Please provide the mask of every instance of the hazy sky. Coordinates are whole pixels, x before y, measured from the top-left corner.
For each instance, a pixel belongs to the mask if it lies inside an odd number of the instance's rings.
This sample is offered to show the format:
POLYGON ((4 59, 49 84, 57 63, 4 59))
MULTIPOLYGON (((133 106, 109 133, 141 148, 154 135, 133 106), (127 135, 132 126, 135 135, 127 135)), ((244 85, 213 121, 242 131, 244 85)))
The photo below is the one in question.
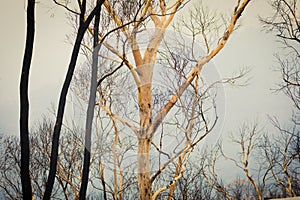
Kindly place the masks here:
MULTIPOLYGON (((271 12, 266 0, 254 0, 242 16, 242 27, 231 36, 228 44, 213 61, 221 76, 227 77, 247 66, 251 71, 249 75, 251 78, 249 86, 240 88, 225 87, 225 98, 224 103, 226 110, 226 116, 222 133, 226 133, 234 130, 246 120, 252 120, 256 119, 264 125, 266 124, 267 115, 275 116, 284 121, 291 117, 291 104, 287 98, 280 93, 274 93, 270 89, 275 88, 280 79, 280 73, 273 71, 276 64, 274 54, 280 52, 279 46, 271 34, 267 34, 261 30, 261 25, 258 20, 258 15, 266 16, 271 12)), ((70 30, 63 9, 45 1, 37 2, 36 14, 36 34, 33 60, 30 77, 30 113, 31 125, 48 112, 52 103, 57 108, 58 97, 68 64, 72 46, 66 41, 66 35, 70 30)), ((26 13, 23 2, 19 0, 3 1, 0 10, 1 37, 0 71, 0 133, 9 134, 18 134, 19 106, 19 80, 25 42, 26 26, 26 13)), ((232 11, 234 0, 210 0, 209 5, 227 11, 232 11)))

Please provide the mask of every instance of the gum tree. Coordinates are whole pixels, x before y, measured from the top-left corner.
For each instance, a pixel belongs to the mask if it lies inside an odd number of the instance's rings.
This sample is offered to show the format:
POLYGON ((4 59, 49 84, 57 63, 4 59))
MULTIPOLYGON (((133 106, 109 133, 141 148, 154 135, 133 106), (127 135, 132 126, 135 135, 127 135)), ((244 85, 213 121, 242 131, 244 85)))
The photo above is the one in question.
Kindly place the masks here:
MULTIPOLYGON (((199 25, 189 32, 193 32, 205 43, 206 53, 199 57, 191 55, 191 59, 180 57, 180 53, 171 53, 175 50, 166 45, 167 52, 170 57, 166 58, 160 47, 164 45, 164 39, 167 33, 167 29, 174 19, 176 14, 188 3, 183 0, 169 1, 149 1, 132 1, 128 2, 118 1, 103 1, 106 11, 101 14, 102 27, 97 35, 105 48, 99 55, 106 60, 106 68, 102 69, 110 75, 115 73, 120 79, 109 79, 110 83, 123 82, 118 86, 125 89, 115 96, 116 100, 111 95, 114 91, 104 80, 105 75, 99 78, 98 97, 97 105, 109 115, 114 125, 114 131, 116 136, 120 134, 120 127, 125 125, 125 129, 133 132, 137 139, 137 176, 140 199, 156 199, 161 192, 170 189, 169 198, 171 198, 177 181, 182 177, 187 160, 192 150, 210 131, 213 125, 208 123, 204 114, 205 110, 200 97, 201 69, 223 49, 236 26, 238 20, 251 0, 238 1, 234 7, 234 11, 229 21, 225 26, 225 32, 220 37, 218 43, 214 45, 208 42, 208 25, 214 22, 214 18, 210 18, 203 14, 201 19, 194 17, 193 21, 199 25), (173 156, 167 156, 168 160, 164 163, 151 175, 151 146, 161 154, 167 155, 161 146, 156 145, 158 134, 162 135, 162 127, 169 127, 167 122, 171 117, 174 123, 185 137, 182 144, 173 156), (165 81, 175 79, 175 84, 166 91, 163 98, 158 100, 155 92, 157 88, 155 84, 156 72, 165 71, 165 81), (163 171, 168 169, 169 164, 175 162, 176 166, 170 181, 154 189, 153 184, 163 171), (132 107, 125 104, 131 101, 136 103, 136 109, 131 112, 126 112, 132 107), (117 31, 105 40, 103 40, 104 35, 119 27, 117 31), (174 75, 167 74, 168 68, 173 70, 174 75), (185 118, 184 123, 180 122, 183 115, 185 118), (200 124, 203 129, 195 130, 200 124), (131 97, 124 102, 122 95, 126 98, 131 97), (167 117, 168 113, 173 116, 167 117), (138 119, 134 113, 138 114, 138 119)), ((84 52, 91 51, 87 40, 83 45, 84 52)), ((95 33, 90 27, 89 31, 92 37, 95 33)), ((195 12, 205 12, 204 8, 195 12)), ((197 44, 195 39, 192 44, 197 44)))

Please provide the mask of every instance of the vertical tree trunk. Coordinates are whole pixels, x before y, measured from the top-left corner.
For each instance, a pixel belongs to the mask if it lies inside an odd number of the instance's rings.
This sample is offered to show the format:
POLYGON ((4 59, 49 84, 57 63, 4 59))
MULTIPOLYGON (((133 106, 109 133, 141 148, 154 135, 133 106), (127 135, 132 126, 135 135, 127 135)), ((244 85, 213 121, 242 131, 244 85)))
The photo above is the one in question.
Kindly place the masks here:
POLYGON ((143 138, 147 133, 147 130, 150 124, 151 124, 152 112, 152 96, 151 85, 152 84, 148 83, 138 87, 138 98, 140 113, 140 127, 141 131, 140 133, 143 138))
POLYGON ((152 73, 148 72, 153 70, 151 70, 150 66, 141 66, 139 73, 142 85, 138 86, 138 99, 140 111, 140 131, 138 141, 138 184, 140 196, 141 200, 152 200, 152 191, 150 179, 150 158, 149 153, 150 155, 151 134, 148 133, 148 129, 151 123, 152 113, 152 102, 151 81, 152 73))
POLYGON ((118 143, 119 137, 118 129, 117 128, 116 121, 111 117, 115 131, 115 136, 112 148, 113 154, 113 161, 114 165, 113 169, 114 179, 114 200, 117 200, 118 198, 118 185, 117 164, 118 166, 117 157, 117 150, 116 148, 118 143))
POLYGON ((35 0, 28 0, 27 11, 27 29, 26 44, 21 75, 20 86, 20 135, 21 157, 21 179, 23 198, 25 200, 33 199, 32 189, 31 184, 30 171, 29 167, 30 163, 30 156, 29 133, 28 122, 29 114, 29 110, 28 89, 29 75, 32 57, 35 29, 35 0))
POLYGON ((145 138, 139 138, 138 143, 138 183, 140 198, 142 200, 151 200, 152 198, 152 191, 150 179, 150 155, 149 157, 150 149, 151 139, 145 138))
POLYGON ((80 17, 80 23, 76 38, 71 57, 67 73, 60 95, 59 104, 56 119, 56 121, 53 133, 52 145, 50 161, 50 168, 45 190, 43 200, 50 200, 51 195, 55 179, 57 167, 58 154, 60 133, 62 125, 65 108, 67 94, 73 75, 77 61, 78 56, 80 49, 81 42, 87 29, 88 29, 90 23, 94 17, 96 13, 100 11, 100 8, 104 0, 99 0, 96 7, 92 11, 84 22, 85 8, 85 1, 82 1, 82 9, 80 17))
POLYGON ((91 143, 92 125, 94 113, 95 104, 96 98, 97 82, 98 60, 98 54, 101 46, 97 44, 99 43, 98 35, 99 30, 100 14, 100 9, 99 12, 95 15, 94 34, 94 47, 93 54, 92 69, 91 80, 90 93, 88 106, 86 120, 85 141, 84 157, 84 161, 82 173, 82 181, 79 194, 79 200, 84 200, 86 197, 87 188, 89 179, 90 164, 91 150, 91 143))
POLYGON ((119 183, 120 185, 119 200, 123 200, 123 172, 121 167, 119 165, 120 173, 120 179, 119 183))
POLYGON ((107 196, 106 192, 107 194, 106 185, 105 178, 103 177, 105 177, 104 173, 104 169, 101 158, 100 157, 99 164, 100 174, 101 178, 101 182, 103 189, 103 199, 106 200, 107 200, 107 196))
POLYGON ((60 133, 62 125, 67 95, 70 84, 72 79, 76 64, 78 55, 80 48, 80 44, 83 37, 84 32, 80 27, 78 32, 71 59, 68 71, 65 80, 60 96, 59 104, 57 113, 56 122, 54 128, 52 142, 51 154, 50 161, 50 168, 45 191, 43 199, 46 200, 50 200, 55 178, 57 167, 58 154, 60 133))

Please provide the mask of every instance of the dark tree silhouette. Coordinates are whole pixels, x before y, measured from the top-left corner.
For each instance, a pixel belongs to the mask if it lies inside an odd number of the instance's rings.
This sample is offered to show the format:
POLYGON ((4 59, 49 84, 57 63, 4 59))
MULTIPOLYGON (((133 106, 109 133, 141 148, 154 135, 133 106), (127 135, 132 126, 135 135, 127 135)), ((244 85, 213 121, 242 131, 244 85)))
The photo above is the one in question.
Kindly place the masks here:
MULTIPOLYGON (((92 72, 90 94, 88 107, 86 119, 85 142, 84 159, 82 175, 82 181, 80 190, 79 197, 80 200, 84 200, 86 197, 87 188, 89 180, 90 163, 91 153, 91 140, 92 124, 94 112, 96 95, 97 83, 97 79, 98 57, 99 47, 98 45, 99 39, 98 34, 94 34, 94 45, 93 43, 94 49, 93 53, 92 72)), ((95 18, 94 29, 94 33, 98 33, 99 31, 100 15, 100 11, 96 13, 95 18)))
POLYGON ((59 103, 58 108, 54 130, 52 144, 50 164, 50 169, 47 181, 46 188, 43 199, 48 200, 50 199, 53 186, 55 180, 55 176, 57 168, 58 153, 59 145, 59 140, 63 119, 65 108, 66 103, 66 99, 70 85, 74 72, 77 61, 78 55, 80 50, 81 42, 84 36, 84 35, 96 13, 100 12, 101 5, 103 4, 104 0, 98 0, 96 5, 87 18, 85 17, 86 11, 86 0, 78 1, 80 9, 80 13, 79 26, 77 33, 76 38, 71 57, 67 73, 60 95, 59 103))
POLYGON ((22 185, 23 199, 32 199, 32 192, 30 175, 29 170, 30 151, 29 146, 29 137, 28 122, 29 108, 28 89, 29 75, 32 57, 34 40, 35 28, 35 0, 28 0, 27 11, 27 29, 26 44, 21 75, 20 86, 20 135, 21 157, 21 181, 22 185))

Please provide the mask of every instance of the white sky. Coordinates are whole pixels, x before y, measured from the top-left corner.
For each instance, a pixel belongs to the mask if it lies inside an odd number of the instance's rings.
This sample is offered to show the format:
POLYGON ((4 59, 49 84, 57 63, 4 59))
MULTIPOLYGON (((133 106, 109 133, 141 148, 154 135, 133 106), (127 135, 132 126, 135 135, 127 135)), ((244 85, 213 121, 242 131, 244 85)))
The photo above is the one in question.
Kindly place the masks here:
MULTIPOLYGON (((227 77, 243 67, 247 67, 251 70, 250 75, 252 78, 248 87, 238 88, 225 87, 226 98, 225 102, 226 110, 226 116, 224 124, 223 133, 235 130, 246 120, 252 120, 256 119, 264 125, 266 124, 267 115, 275 116, 284 121, 291 117, 291 104, 285 96, 279 93, 273 93, 269 88, 276 88, 275 84, 280 81, 280 74, 273 70, 276 65, 273 55, 280 51, 273 36, 264 33, 261 29, 261 25, 258 20, 258 15, 266 16, 271 10, 265 0, 254 0, 247 9, 242 17, 242 27, 233 34, 227 46, 222 51, 213 61, 220 72, 221 76, 227 77)), ((57 107, 58 98, 70 57, 71 51, 71 45, 66 42, 66 35, 70 29, 67 23, 63 9, 41 1, 37 6, 36 29, 35 45, 30 78, 30 112, 31 124, 40 119, 43 114, 47 114, 52 104, 57 107)), ((0 134, 18 134, 19 121, 19 81, 25 42, 26 27, 25 29, 26 16, 23 1, 17 0, 3 1, 0 10, 0 17, 1 33, 0 42, 1 46, 0 63, 0 134)), ((210 0, 209 4, 227 11, 232 11, 234 0, 210 0)))

